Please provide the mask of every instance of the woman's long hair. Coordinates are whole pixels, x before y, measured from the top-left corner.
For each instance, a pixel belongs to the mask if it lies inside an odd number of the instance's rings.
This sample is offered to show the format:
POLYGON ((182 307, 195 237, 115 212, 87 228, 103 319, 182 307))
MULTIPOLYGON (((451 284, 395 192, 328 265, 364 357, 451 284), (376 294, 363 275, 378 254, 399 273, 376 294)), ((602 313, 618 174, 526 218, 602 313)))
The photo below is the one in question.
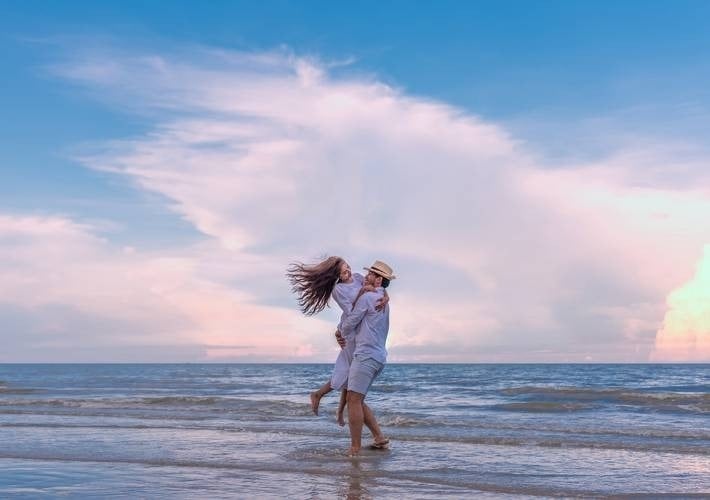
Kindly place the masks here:
POLYGON ((286 276, 290 283, 292 291, 296 294, 299 305, 303 314, 310 316, 323 310, 327 304, 334 288, 339 279, 341 267, 345 261, 341 257, 331 256, 319 263, 311 265, 306 265, 302 263, 292 263, 287 269, 286 276))

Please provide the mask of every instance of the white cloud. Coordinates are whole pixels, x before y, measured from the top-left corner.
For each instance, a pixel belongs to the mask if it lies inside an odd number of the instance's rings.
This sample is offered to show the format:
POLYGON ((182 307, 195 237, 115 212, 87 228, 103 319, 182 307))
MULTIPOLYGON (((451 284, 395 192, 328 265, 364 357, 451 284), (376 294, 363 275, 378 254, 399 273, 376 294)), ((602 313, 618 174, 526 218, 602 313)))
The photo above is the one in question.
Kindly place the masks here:
MULTIPOLYGON (((625 151, 597 163, 551 170, 524 149, 504 128, 444 104, 413 97, 370 78, 336 78, 319 62, 282 53, 251 54, 206 51, 177 58, 123 54, 81 59, 57 68, 61 75, 83 83, 126 109, 150 113, 156 125, 146 136, 97 145, 81 159, 88 166, 131 178, 138 188, 161 194, 176 213, 205 234, 205 244, 173 252, 178 258, 122 256, 118 260, 143 270, 143 283, 181 283, 179 290, 157 304, 187 316, 191 325, 199 324, 215 343, 232 344, 228 332, 236 323, 258 343, 260 356, 305 356, 328 361, 332 348, 318 337, 326 325, 309 318, 292 329, 294 309, 283 284, 282 272, 288 262, 336 252, 349 258, 355 268, 377 257, 390 262, 401 277, 393 283, 392 354, 400 361, 430 359, 481 360, 482 351, 491 359, 528 360, 532 351, 543 353, 534 360, 645 360, 653 346, 654 326, 662 320, 664 295, 689 268, 689 259, 707 241, 710 227, 699 214, 708 212, 710 201, 707 191, 664 188, 660 174, 652 185, 638 184, 639 170, 648 168, 649 157, 625 151)), ((697 158, 675 161, 660 150, 654 166, 688 170, 702 164, 697 158)), ((84 272, 99 278, 107 270, 81 268, 72 279, 80 283, 84 272)), ((63 300, 72 305, 79 299, 68 285, 63 300)), ((92 311, 105 314, 100 304, 92 304, 92 311)), ((77 229, 80 241, 90 235, 77 229)), ((195 340, 195 328, 185 335, 195 340)))
MULTIPOLYGON (((226 286, 209 275, 214 271, 194 257, 195 249, 186 248, 158 254, 143 253, 132 248, 118 249, 93 234, 92 229, 61 217, 25 217, 0 215, 0 258, 2 262, 0 286, 0 305, 3 311, 3 361, 92 361, 128 361, 142 358, 142 349, 149 349, 153 360, 207 361, 213 359, 244 357, 276 359, 292 356, 303 339, 308 337, 306 326, 313 328, 313 324, 289 309, 259 305, 248 289, 238 290, 226 286), (280 334, 265 336, 264 332, 280 334)), ((225 275, 233 274, 233 270, 222 269, 225 275)), ((323 331, 330 326, 322 323, 323 331)), ((200 252, 210 251, 203 247, 200 252)))

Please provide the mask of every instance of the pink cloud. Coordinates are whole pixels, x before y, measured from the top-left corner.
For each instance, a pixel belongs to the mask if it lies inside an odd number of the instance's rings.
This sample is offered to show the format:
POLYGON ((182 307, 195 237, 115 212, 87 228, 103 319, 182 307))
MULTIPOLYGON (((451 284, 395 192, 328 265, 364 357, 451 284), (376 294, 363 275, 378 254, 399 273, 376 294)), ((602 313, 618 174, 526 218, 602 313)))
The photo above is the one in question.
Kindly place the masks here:
POLYGON ((656 336, 655 348, 652 354, 652 360, 657 361, 675 362, 682 361, 710 362, 710 245, 708 245, 692 279, 670 293, 667 300, 668 308, 663 323, 656 336))
MULTIPOLYGON (((104 347, 104 360, 111 360, 111 346, 186 346, 196 349, 194 361, 222 358, 231 353, 209 346, 240 344, 239 354, 286 359, 302 345, 304 331, 322 322, 304 319, 295 310, 259 305, 247 291, 236 290, 210 279, 210 268, 203 268, 191 249, 164 250, 159 253, 145 253, 132 248, 116 248, 94 234, 91 227, 60 217, 0 216, 0 238, 4 243, 0 249, 0 303, 26 312, 44 340, 69 350, 75 342, 104 347), (109 327, 84 333, 77 321, 83 317, 96 317, 109 327), (46 312, 58 308, 75 311, 71 314, 51 315, 46 312)), ((34 361, 13 358, 12 340, 21 341, 23 332, 6 331, 4 355, 8 361, 34 361)), ((322 324, 323 330, 329 332, 330 325, 322 324)))

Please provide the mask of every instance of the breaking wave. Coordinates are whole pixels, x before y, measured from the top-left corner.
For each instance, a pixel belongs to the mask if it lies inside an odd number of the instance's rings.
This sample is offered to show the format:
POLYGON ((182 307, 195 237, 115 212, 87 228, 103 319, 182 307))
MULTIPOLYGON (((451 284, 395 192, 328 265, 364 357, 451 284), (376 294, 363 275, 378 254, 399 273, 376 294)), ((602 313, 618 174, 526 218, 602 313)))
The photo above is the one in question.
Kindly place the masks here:
POLYGON ((513 402, 497 406, 495 408, 524 411, 575 411, 589 409, 607 405, 627 406, 650 411, 675 411, 697 413, 710 413, 710 393, 704 392, 659 392, 632 390, 616 388, 602 388, 554 387, 523 386, 508 388, 501 391, 504 395, 523 399, 523 402, 513 402))

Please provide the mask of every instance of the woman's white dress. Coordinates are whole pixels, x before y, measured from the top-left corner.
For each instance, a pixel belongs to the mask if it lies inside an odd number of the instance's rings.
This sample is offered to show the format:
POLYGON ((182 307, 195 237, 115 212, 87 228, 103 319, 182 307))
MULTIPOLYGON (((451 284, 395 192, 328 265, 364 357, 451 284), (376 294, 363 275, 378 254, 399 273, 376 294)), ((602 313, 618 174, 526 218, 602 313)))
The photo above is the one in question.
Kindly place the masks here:
MULTIPOLYGON (((335 285, 332 295, 333 298, 343 311, 338 327, 339 331, 343 321, 352 310, 353 304, 358 294, 364 283, 364 277, 358 273, 352 275, 353 279, 351 283, 339 283, 335 285)), ((346 387, 349 370, 355 347, 355 343, 352 338, 346 338, 346 345, 340 352, 336 360, 330 383, 332 388, 336 390, 341 390, 346 387)))

